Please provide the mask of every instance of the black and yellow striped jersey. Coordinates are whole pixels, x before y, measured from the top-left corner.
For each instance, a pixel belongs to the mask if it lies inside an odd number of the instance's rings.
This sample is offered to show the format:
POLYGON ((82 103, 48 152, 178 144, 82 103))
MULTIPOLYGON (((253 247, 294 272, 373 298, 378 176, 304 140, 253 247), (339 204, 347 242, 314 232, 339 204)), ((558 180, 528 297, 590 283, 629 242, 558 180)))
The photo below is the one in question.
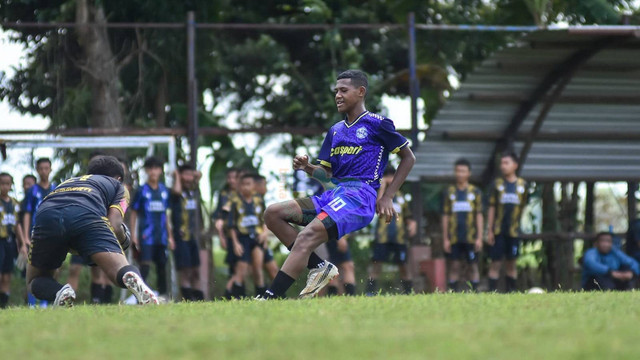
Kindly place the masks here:
POLYGON ((15 237, 15 226, 18 221, 18 216, 20 212, 20 203, 15 199, 10 197, 8 201, 0 200, 0 239, 6 239, 15 237))
POLYGON ((505 234, 511 237, 518 237, 520 232, 520 223, 523 210, 526 205, 528 199, 527 184, 525 180, 521 178, 517 178, 515 182, 508 182, 504 179, 500 178, 495 181, 491 188, 490 205, 495 207, 495 222, 493 230, 495 235, 505 234))
POLYGON ((476 218, 479 213, 482 213, 482 194, 480 190, 473 185, 469 184, 465 189, 458 189, 456 185, 450 185, 443 193, 442 210, 442 214, 448 216, 448 227, 446 230, 451 244, 455 244, 459 242, 473 243, 477 237, 478 232, 483 230, 477 228, 476 218))
POLYGON ((252 195, 250 202, 240 196, 232 196, 224 207, 229 209, 229 213, 227 225, 229 229, 234 229, 241 235, 257 235, 263 232, 265 207, 263 199, 257 195, 252 195))
POLYGON ((172 226, 173 235, 176 240, 187 241, 195 240, 195 234, 197 209, 199 202, 195 195, 195 191, 189 190, 190 191, 185 190, 180 194, 171 193, 170 198, 170 202, 172 226))
POLYGON ((406 220, 412 218, 412 215, 409 204, 399 192, 393 199, 393 205, 397 215, 389 224, 379 217, 376 224, 374 241, 377 243, 388 243, 405 244, 407 243, 406 220))

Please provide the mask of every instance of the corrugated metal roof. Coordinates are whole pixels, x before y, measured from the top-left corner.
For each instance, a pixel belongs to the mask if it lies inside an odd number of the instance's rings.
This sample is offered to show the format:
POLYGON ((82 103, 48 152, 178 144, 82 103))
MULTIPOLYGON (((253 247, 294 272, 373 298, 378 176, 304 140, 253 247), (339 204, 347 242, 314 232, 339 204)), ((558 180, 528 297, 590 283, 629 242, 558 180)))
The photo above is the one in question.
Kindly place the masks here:
MULTIPOLYGON (((594 180, 640 180, 640 33, 569 29, 537 32, 525 36, 517 45, 497 52, 473 71, 435 117, 424 141, 416 152, 417 163, 409 178, 433 181, 451 180, 453 173, 452 164, 457 158, 464 157, 472 161, 474 180, 478 181, 491 160, 497 141, 503 138, 508 127, 523 102, 530 98, 545 76, 575 53, 605 38, 612 40, 604 48, 576 68, 573 77, 553 104, 537 134, 523 166, 522 176, 531 180, 562 180, 571 181, 594 180)), ((553 91, 552 86, 539 103, 533 107, 513 136, 513 150, 520 153, 546 101, 553 91)))

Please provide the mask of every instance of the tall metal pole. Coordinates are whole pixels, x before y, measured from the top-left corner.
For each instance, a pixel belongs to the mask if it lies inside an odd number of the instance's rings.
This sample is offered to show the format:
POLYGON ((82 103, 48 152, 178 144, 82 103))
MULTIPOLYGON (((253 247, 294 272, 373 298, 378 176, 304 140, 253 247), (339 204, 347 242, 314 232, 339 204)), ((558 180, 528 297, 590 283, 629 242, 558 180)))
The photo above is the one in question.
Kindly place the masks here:
MULTIPOLYGON (((419 146, 418 131, 418 122, 417 101, 419 94, 419 85, 416 70, 416 50, 415 15, 412 11, 408 16, 409 54, 408 52, 409 72, 409 79, 411 102, 411 134, 412 148, 415 152, 419 146)), ((412 205, 414 217, 417 224, 417 232, 416 237, 419 243, 423 240, 423 212, 422 195, 420 181, 416 181, 411 184, 412 200, 412 205)))
POLYGON ((197 113, 197 86, 195 74, 195 12, 190 10, 187 14, 187 25, 186 23, 187 37, 187 99, 188 109, 187 113, 188 121, 188 133, 190 149, 190 162, 195 168, 197 161, 197 136, 198 132, 197 113))

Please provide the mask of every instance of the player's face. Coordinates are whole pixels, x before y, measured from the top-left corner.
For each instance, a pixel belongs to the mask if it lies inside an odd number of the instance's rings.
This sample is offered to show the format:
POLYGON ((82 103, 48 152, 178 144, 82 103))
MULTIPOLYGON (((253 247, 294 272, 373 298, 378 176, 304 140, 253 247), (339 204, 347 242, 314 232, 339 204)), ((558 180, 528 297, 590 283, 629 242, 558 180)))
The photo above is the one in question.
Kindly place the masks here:
POLYGON ((1 178, 0 176, 0 193, 4 195, 8 194, 11 190, 13 183, 12 179, 10 177, 6 176, 2 176, 1 178))
POLYGON ((194 182, 195 178, 195 174, 193 170, 185 170, 180 173, 180 175, 181 181, 184 186, 189 189, 193 187, 194 182))
POLYGON ((154 182, 158 182, 160 178, 162 172, 162 168, 158 167, 148 167, 150 168, 145 168, 145 171, 149 180, 150 181, 154 182))
POLYGON ((255 185, 255 192, 263 196, 266 194, 267 190, 266 185, 266 181, 264 180, 259 180, 261 181, 257 181, 255 185))
POLYGON ((364 91, 364 87, 356 87, 352 84, 351 79, 342 79, 338 80, 334 89, 335 95, 335 99, 337 110, 341 113, 348 113, 363 99, 365 90, 364 91))
POLYGON ((515 174, 516 171, 518 167, 518 165, 511 157, 507 156, 501 159, 501 163, 500 168, 503 175, 504 176, 509 176, 515 174))
POLYGON ((241 192, 243 196, 247 196, 251 195, 254 191, 255 187, 255 183, 253 179, 251 178, 245 178, 241 180, 240 185, 240 192, 241 192))
POLYGON ((29 190, 34 184, 35 186, 35 181, 33 178, 29 177, 24 179, 23 180, 23 189, 25 192, 29 190))
POLYGON ((237 177, 238 173, 235 171, 231 171, 233 172, 228 172, 227 175, 226 180, 231 190, 237 190, 237 177))
POLYGON ((609 235, 605 235, 600 237, 596 244, 598 251, 603 254, 607 254, 611 251, 612 247, 612 237, 609 235))
POLYGON ((41 180, 45 179, 48 180, 51 172, 51 166, 52 165, 47 162, 42 162, 36 166, 36 170, 41 180))
POLYGON ((456 180, 457 183, 464 183, 468 182, 469 179, 471 174, 470 170, 467 166, 463 165, 456 165, 454 169, 454 173, 456 180))

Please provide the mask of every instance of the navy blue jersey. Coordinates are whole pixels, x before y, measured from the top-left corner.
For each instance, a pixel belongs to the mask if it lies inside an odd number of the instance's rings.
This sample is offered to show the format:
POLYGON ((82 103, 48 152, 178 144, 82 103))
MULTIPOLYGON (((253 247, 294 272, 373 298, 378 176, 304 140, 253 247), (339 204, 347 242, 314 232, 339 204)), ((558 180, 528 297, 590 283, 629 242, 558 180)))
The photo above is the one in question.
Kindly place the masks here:
POLYGON ((19 202, 15 199, 10 197, 8 201, 0 200, 0 239, 14 238, 15 234, 15 226, 17 223, 17 217, 20 211, 20 206, 19 202))
POLYGON ((229 214, 228 225, 230 229, 235 229, 241 235, 249 235, 254 236, 262 233, 264 223, 263 214, 264 216, 265 207, 261 197, 255 194, 250 201, 247 201, 243 198, 239 196, 232 197, 229 201, 229 205, 225 206, 230 209, 229 214))
POLYGON ((511 237, 515 237, 519 236, 520 228, 520 222, 523 210, 527 202, 527 184, 525 180, 521 178, 517 178, 515 182, 510 183, 500 177, 493 183, 490 199, 490 206, 494 206, 496 210, 494 230, 495 235, 504 234, 511 237))
POLYGON ((39 207, 46 196, 56 188, 55 184, 51 183, 48 189, 44 189, 38 184, 33 185, 29 190, 26 196, 25 203, 25 213, 29 213, 31 215, 30 232, 33 228, 35 223, 36 213, 39 207))
POLYGON ((183 191, 182 194, 176 194, 172 193, 170 197, 170 203, 173 235, 176 240, 190 241, 195 239, 196 218, 197 214, 197 207, 199 203, 195 196, 195 191, 183 191))
POLYGON ((108 213, 108 208, 115 208, 119 210, 123 216, 126 210, 128 201, 128 193, 122 184, 114 178, 102 175, 83 175, 85 176, 71 178, 65 181, 47 195, 40 205, 38 212, 43 211, 49 208, 61 208, 72 205, 81 207, 100 217, 106 217, 108 213))
POLYGON ((335 124, 330 128, 322 145, 318 158, 320 164, 330 168, 332 172, 332 177, 338 180, 358 180, 368 184, 376 190, 380 185, 383 172, 387 164, 389 153, 397 153, 404 147, 408 145, 408 140, 397 132, 391 119, 366 111, 350 124, 344 120, 335 124))
POLYGON ((405 232, 406 220, 413 218, 411 212, 409 205, 401 194, 397 194, 393 199, 393 206, 397 214, 397 217, 393 218, 388 225, 385 220, 378 217, 375 233, 375 243, 389 243, 406 244, 407 241, 405 232))
POLYGON ((137 192, 130 207, 138 213, 138 232, 141 245, 167 245, 168 240, 167 217, 167 211, 169 208, 169 190, 161 182, 156 189, 151 188, 148 184, 144 184, 137 192))
POLYGON ((482 212, 482 195, 480 189, 470 184, 464 189, 458 189, 456 185, 451 185, 443 192, 443 201, 442 214, 449 216, 448 228, 444 230, 447 231, 451 244, 462 243, 473 243, 478 235, 484 229, 477 229, 476 219, 478 214, 482 212))

